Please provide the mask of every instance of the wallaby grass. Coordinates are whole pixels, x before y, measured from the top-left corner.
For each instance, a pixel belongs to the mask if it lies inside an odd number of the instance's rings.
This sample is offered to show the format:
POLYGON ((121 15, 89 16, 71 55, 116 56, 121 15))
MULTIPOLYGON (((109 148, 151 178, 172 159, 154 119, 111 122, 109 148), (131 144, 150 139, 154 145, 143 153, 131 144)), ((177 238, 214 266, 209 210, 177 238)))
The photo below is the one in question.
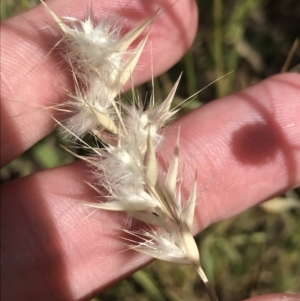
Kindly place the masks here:
MULTIPOLYGON (((168 92, 180 73, 184 71, 175 101, 175 105, 224 74, 234 71, 207 88, 183 109, 181 115, 211 100, 244 88, 258 81, 281 71, 294 40, 299 37, 300 5, 299 0, 198 0, 200 11, 199 30, 194 44, 181 61, 166 73, 155 80, 157 99, 162 99, 168 92)), ((275 208, 264 209, 258 206, 228 220, 213 225, 197 236, 204 268, 211 283, 222 301, 238 300, 260 294, 274 292, 289 292, 300 293, 300 236, 298 232, 300 228, 299 209, 287 208, 279 210, 275 208)), ((147 267, 115 285, 92 301, 119 300, 129 301, 134 300, 148 301, 208 300, 196 274, 190 267, 176 265, 155 261, 147 267)), ((20 157, 1 170, 1 182, 29 174, 40 170, 65 164, 75 159, 59 147, 60 139, 55 133, 46 137, 20 157)), ((3 0, 1 4, 1 18, 4 19, 28 9, 37 4, 37 0, 3 0)), ((300 61, 300 48, 295 53, 290 64, 291 68, 300 61)), ((300 188, 290 192, 291 197, 299 201, 300 188)), ((146 93, 150 86, 146 84, 141 87, 141 93, 146 93)))

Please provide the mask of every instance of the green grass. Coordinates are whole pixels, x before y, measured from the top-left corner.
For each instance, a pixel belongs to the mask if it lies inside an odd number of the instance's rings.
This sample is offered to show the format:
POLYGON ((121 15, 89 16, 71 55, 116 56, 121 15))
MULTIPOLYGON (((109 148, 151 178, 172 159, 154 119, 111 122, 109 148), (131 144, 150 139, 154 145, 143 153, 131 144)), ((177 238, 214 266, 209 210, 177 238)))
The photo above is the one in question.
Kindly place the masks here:
MULTIPOLYGON (((164 97, 181 72, 184 71, 175 104, 179 104, 182 100, 198 91, 218 77, 229 74, 206 89, 183 109, 184 113, 216 98, 239 90, 280 71, 287 57, 289 51, 298 33, 300 14, 300 4, 298 0, 198 0, 200 11, 199 31, 193 46, 182 60, 169 71, 155 80, 157 98, 164 97)), ((288 209, 271 212, 258 207, 247 211, 234 218, 213 225, 197 236, 204 267, 213 285, 223 301, 239 300, 255 295, 280 291, 300 293, 300 262, 299 258, 300 238, 298 233, 300 228, 299 209, 288 209)), ((119 300, 129 301, 134 300, 150 301, 208 300, 195 272, 188 267, 155 261, 155 262, 105 291, 92 301, 119 300)), ((5 181, 51 167, 62 165, 73 159, 59 147, 60 142, 55 133, 44 139, 23 155, 1 170, 1 181, 5 181)), ((4 19, 28 9, 37 2, 26 0, 19 1, 1 1, 1 18, 4 19)), ((300 50, 295 53, 290 68, 300 60, 300 50)), ((140 91, 149 90, 149 85, 144 85, 140 91)), ((300 191, 294 190, 295 199, 300 191)))

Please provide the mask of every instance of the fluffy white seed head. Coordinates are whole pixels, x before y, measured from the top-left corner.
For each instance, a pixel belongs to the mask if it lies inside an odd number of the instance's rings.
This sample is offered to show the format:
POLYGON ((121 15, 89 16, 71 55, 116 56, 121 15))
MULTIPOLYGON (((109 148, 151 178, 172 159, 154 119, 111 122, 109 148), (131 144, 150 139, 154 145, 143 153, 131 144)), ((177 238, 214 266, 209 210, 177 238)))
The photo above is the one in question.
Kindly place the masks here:
POLYGON ((65 110, 71 113, 64 124, 64 131, 78 139, 88 133, 93 133, 102 144, 102 148, 85 145, 93 154, 82 158, 92 166, 93 182, 90 186, 106 198, 106 202, 88 203, 87 206, 107 210, 128 212, 130 216, 148 224, 148 229, 135 231, 123 230, 138 238, 138 242, 130 239, 130 248, 159 259, 176 263, 193 265, 208 289, 212 301, 217 299, 207 284, 207 279, 201 267, 197 246, 191 233, 196 199, 196 178, 187 202, 183 202, 178 183, 179 149, 179 138, 164 181, 159 180, 159 169, 156 152, 163 138, 160 130, 176 112, 169 109, 179 83, 179 79, 163 102, 156 104, 152 96, 149 105, 145 108, 140 100, 136 98, 132 103, 122 103, 119 96, 126 82, 130 79, 146 43, 148 36, 141 40, 133 50, 128 50, 152 21, 152 16, 122 36, 122 26, 108 18, 95 23, 90 15, 83 21, 76 18, 58 18, 42 1, 57 23, 62 34, 61 42, 65 45, 64 57, 71 67, 75 85, 75 92, 65 104, 65 110))
POLYGON ((63 26, 62 29, 64 36, 64 42, 67 46, 67 55, 71 61, 76 62, 80 67, 85 69, 96 70, 100 68, 108 72, 114 68, 118 68, 120 65, 122 54, 116 51, 117 44, 120 37, 120 33, 121 27, 112 22, 108 19, 103 20, 97 24, 94 23, 90 15, 86 20, 82 21, 78 19, 70 18, 64 18, 68 26, 63 26))
POLYGON ((133 231, 124 230, 126 232, 139 238, 142 242, 130 244, 130 247, 135 250, 155 258, 166 261, 181 264, 185 264, 190 265, 191 263, 188 257, 178 228, 174 227, 167 230, 165 227, 160 227, 155 230, 133 231))

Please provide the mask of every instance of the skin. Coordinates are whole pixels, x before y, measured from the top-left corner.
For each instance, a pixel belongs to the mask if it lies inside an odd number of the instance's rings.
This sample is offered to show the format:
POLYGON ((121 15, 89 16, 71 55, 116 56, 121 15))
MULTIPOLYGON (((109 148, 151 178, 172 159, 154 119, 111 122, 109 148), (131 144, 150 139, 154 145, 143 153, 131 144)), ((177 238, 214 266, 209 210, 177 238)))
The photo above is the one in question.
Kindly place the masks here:
MULTIPOLYGON (((83 162, 78 162, 69 165, 41 172, 6 183, 1 188, 1 229, 2 300, 85 300, 148 263, 150 259, 134 252, 123 252, 116 228, 124 226, 124 215, 99 210, 87 218, 92 210, 79 205, 79 201, 94 201, 95 193, 81 181, 90 177, 83 162)), ((197 232, 215 222, 235 215, 273 196, 300 184, 300 100, 300 74, 282 74, 263 81, 245 90, 213 102, 180 119, 165 130, 164 155, 172 152, 180 125, 180 159, 184 169, 184 192, 190 188, 197 167, 200 196, 197 204, 194 229, 197 232)), ((65 89, 71 89, 72 82, 58 55, 46 56, 59 38, 58 31, 45 25, 54 23, 46 8, 40 5, 30 11, 2 23, 1 68, 1 162, 3 167, 53 130, 55 125, 50 112, 41 108, 60 103, 66 98, 65 89)), ((125 15, 131 28, 161 7, 165 12, 153 22, 150 37, 133 78, 136 85, 150 78, 152 63, 154 76, 164 72, 178 60, 189 47, 195 35, 197 23, 197 10, 193 1, 163 1, 103 1, 92 1, 96 17, 118 14, 125 15)), ((47 1, 48 6, 59 16, 75 16, 83 19, 87 6, 86 1, 75 0, 71 1, 47 1)), ((276 294, 248 299, 248 301, 300 300, 298 295, 276 294)))

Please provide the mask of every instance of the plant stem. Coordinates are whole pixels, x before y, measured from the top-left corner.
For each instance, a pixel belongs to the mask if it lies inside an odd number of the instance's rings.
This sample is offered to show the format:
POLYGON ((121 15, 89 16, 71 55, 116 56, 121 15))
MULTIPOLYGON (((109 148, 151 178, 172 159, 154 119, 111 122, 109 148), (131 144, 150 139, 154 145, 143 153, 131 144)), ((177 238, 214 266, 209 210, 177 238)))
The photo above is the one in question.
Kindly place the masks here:
POLYGON ((219 301, 219 300, 215 292, 209 283, 209 282, 201 266, 196 266, 196 269, 198 274, 204 285, 205 286, 206 292, 208 296, 211 301, 219 301))
MULTIPOLYGON (((214 15, 214 29, 213 46, 213 50, 215 66, 215 70, 216 78, 219 78, 223 76, 225 72, 223 60, 224 60, 223 55, 223 43, 222 20, 222 0, 214 0, 214 7, 213 11, 214 15)), ((223 78, 222 80, 218 80, 216 83, 217 87, 217 97, 221 97, 225 95, 226 93, 226 88, 223 78)))

